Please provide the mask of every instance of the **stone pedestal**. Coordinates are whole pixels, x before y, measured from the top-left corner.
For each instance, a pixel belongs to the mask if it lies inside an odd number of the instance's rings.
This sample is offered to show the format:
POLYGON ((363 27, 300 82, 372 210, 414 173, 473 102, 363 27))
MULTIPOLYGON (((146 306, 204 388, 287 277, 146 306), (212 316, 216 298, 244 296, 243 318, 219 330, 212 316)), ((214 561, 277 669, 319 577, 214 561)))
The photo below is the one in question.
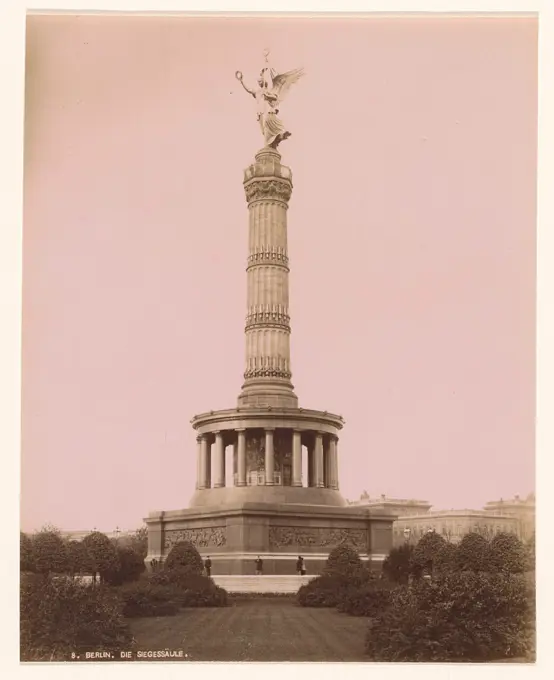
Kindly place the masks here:
POLYGON ((153 558, 162 563, 174 543, 183 540, 190 541, 197 547, 203 558, 210 556, 214 575, 255 573, 255 561, 258 556, 262 557, 264 574, 295 575, 296 560, 299 555, 303 556, 308 574, 320 574, 331 549, 342 544, 350 545, 374 568, 379 570, 392 545, 392 523, 394 517, 385 513, 378 514, 359 507, 335 507, 295 505, 285 505, 273 502, 246 503, 226 507, 225 511, 217 507, 188 509, 162 513, 152 513, 146 520, 149 530, 148 565, 153 558))

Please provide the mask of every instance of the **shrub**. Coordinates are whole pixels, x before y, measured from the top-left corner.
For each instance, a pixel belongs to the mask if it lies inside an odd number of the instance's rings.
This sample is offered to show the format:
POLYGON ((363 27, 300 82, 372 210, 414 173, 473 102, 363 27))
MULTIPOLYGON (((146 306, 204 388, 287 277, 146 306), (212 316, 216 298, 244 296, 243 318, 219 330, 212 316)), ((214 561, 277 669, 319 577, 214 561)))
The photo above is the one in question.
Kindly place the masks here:
POLYGON ((488 571, 490 567, 490 545, 488 540, 480 534, 475 532, 471 532, 464 535, 457 547, 456 554, 456 566, 463 571, 488 571))
POLYGON ((35 570, 33 549, 33 540, 26 534, 20 531, 20 571, 25 572, 32 572, 35 570))
POLYGON ((67 547, 58 531, 49 528, 45 528, 35 534, 32 539, 32 550, 34 567, 34 571, 41 574, 47 574, 56 573, 58 574, 67 573, 69 564, 68 563, 67 547))
POLYGON ((120 568, 116 548, 106 535, 99 532, 92 532, 83 539, 83 543, 92 562, 93 571, 100 574, 100 576, 103 581, 107 579, 120 568))
POLYGON ((519 575, 466 572, 452 573, 435 576, 431 584, 421 580, 411 587, 402 587, 392 592, 390 606, 371 620, 366 640, 366 651, 373 661, 469 661, 478 662, 525 656, 529 652, 531 644, 529 635, 531 610, 525 579, 519 575))
POLYGON ((344 593, 342 598, 337 607, 339 611, 355 616, 360 616, 373 617, 383 612, 390 604, 392 589, 390 583, 381 579, 372 579, 362 586, 351 588, 344 593))
POLYGON ((353 548, 348 545, 340 545, 332 550, 329 555, 324 568, 324 574, 328 576, 333 576, 351 578, 361 578, 365 576, 367 572, 358 554, 353 548))
POLYGON ((228 595, 226 590, 216 585, 212 581, 212 584, 204 583, 201 587, 198 583, 193 587, 184 589, 177 595, 176 600, 182 607, 225 607, 228 603, 228 595))
POLYGON ((297 596, 297 601, 301 606, 312 607, 336 607, 344 598, 349 590, 357 588, 361 585, 357 580, 353 582, 349 578, 344 576, 323 574, 311 580, 306 584, 302 585, 298 591, 297 596))
POLYGON ((443 537, 433 531, 427 533, 419 540, 414 549, 411 562, 411 571, 414 576, 419 577, 423 571, 432 573, 438 552, 444 548, 446 541, 443 537))
POLYGON ((112 585, 119 585, 130 582, 136 581, 145 570, 145 566, 144 561, 140 555, 132 548, 123 546, 117 546, 116 551, 118 559, 117 564, 117 569, 111 572, 106 575, 106 581, 112 585))
POLYGON ((132 637, 122 617, 121 602, 115 593, 103 587, 86 586, 65 577, 54 577, 46 575, 27 574, 22 577, 20 587, 20 648, 22 661, 69 660, 71 652, 118 649, 130 645, 132 637))
POLYGON ((140 617, 163 616, 168 616, 176 614, 179 609, 179 605, 176 601, 176 595, 174 590, 167 586, 152 583, 150 579, 145 579, 139 581, 127 584, 118 589, 119 594, 123 602, 123 615, 128 618, 140 617))
POLYGON ((408 583, 410 572, 410 565, 414 549, 413 545, 407 543, 398 547, 392 548, 389 554, 383 564, 383 573, 388 579, 394 583, 403 584, 408 583))
POLYGON ((526 552, 523 544, 515 534, 506 533, 499 533, 492 540, 490 546, 490 569, 497 572, 512 573, 521 573, 526 570, 527 560, 526 552))
POLYGON ((76 575, 85 574, 92 574, 94 570, 94 566, 86 547, 82 541, 69 541, 67 545, 68 567, 67 573, 74 578, 76 575))
POLYGON ((212 579, 203 575, 191 574, 188 567, 175 567, 171 569, 163 569, 152 574, 148 579, 152 584, 170 589, 174 596, 175 601, 184 607, 208 607, 225 606, 228 600, 227 591, 217 586, 212 579))
POLYGON ((163 567, 167 570, 177 567, 187 569, 190 574, 202 575, 204 570, 203 561, 197 549, 190 543, 190 542, 182 541, 175 544, 169 553, 163 567))

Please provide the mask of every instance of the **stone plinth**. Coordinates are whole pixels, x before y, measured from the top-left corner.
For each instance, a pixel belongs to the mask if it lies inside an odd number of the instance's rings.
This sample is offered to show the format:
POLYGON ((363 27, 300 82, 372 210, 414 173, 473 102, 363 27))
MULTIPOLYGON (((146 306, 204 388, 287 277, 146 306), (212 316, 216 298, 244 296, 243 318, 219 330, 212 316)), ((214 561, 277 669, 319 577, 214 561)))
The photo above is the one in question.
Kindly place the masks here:
POLYGON ((295 505, 265 502, 261 503, 244 503, 222 509, 218 507, 189 509, 151 514, 145 520, 149 529, 148 565, 152 559, 163 562, 172 546, 180 540, 190 541, 196 546, 203 558, 211 557, 213 575, 255 574, 255 560, 259 554, 263 561, 264 574, 283 575, 294 575, 297 556, 302 555, 308 575, 320 574, 331 549, 342 544, 350 545, 375 568, 379 568, 392 545, 392 526, 395 516, 387 514, 376 514, 362 508, 295 505))

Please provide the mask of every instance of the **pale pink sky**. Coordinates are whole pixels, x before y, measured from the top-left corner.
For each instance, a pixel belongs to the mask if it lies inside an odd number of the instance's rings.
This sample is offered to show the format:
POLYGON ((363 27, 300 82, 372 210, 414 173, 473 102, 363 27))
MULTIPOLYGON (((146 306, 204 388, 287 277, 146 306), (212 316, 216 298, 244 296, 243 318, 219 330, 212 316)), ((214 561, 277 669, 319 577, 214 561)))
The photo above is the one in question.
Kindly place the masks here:
POLYGON ((239 68, 252 85, 267 46, 278 71, 304 66, 307 72, 281 109, 293 136, 281 146, 283 161, 293 169, 294 190, 289 213, 293 381, 302 406, 341 413, 347 422, 339 443, 341 491, 351 499, 362 492, 428 499, 437 507, 479 507, 488 500, 534 490, 535 239, 537 24, 533 19, 444 19, 294 20, 89 17, 50 16, 29 18, 26 99, 23 331, 22 524, 26 531, 50 522, 66 529, 135 528, 150 510, 186 508, 195 485, 195 437, 189 421, 195 413, 234 406, 242 383, 247 241, 247 212, 241 174, 262 144, 252 101, 238 86, 233 73, 239 68))

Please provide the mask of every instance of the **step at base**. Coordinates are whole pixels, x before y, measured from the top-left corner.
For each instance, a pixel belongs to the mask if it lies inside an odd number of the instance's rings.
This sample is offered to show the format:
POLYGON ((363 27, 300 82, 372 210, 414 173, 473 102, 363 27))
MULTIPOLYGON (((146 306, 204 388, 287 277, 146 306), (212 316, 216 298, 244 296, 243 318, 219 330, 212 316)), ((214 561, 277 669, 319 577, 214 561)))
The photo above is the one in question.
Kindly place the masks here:
POLYGON ((289 593, 293 594, 297 592, 301 586, 307 583, 315 577, 313 576, 308 576, 288 575, 284 576, 266 575, 253 576, 249 575, 217 575, 212 577, 213 581, 219 586, 231 593, 266 593, 285 594, 289 593))

